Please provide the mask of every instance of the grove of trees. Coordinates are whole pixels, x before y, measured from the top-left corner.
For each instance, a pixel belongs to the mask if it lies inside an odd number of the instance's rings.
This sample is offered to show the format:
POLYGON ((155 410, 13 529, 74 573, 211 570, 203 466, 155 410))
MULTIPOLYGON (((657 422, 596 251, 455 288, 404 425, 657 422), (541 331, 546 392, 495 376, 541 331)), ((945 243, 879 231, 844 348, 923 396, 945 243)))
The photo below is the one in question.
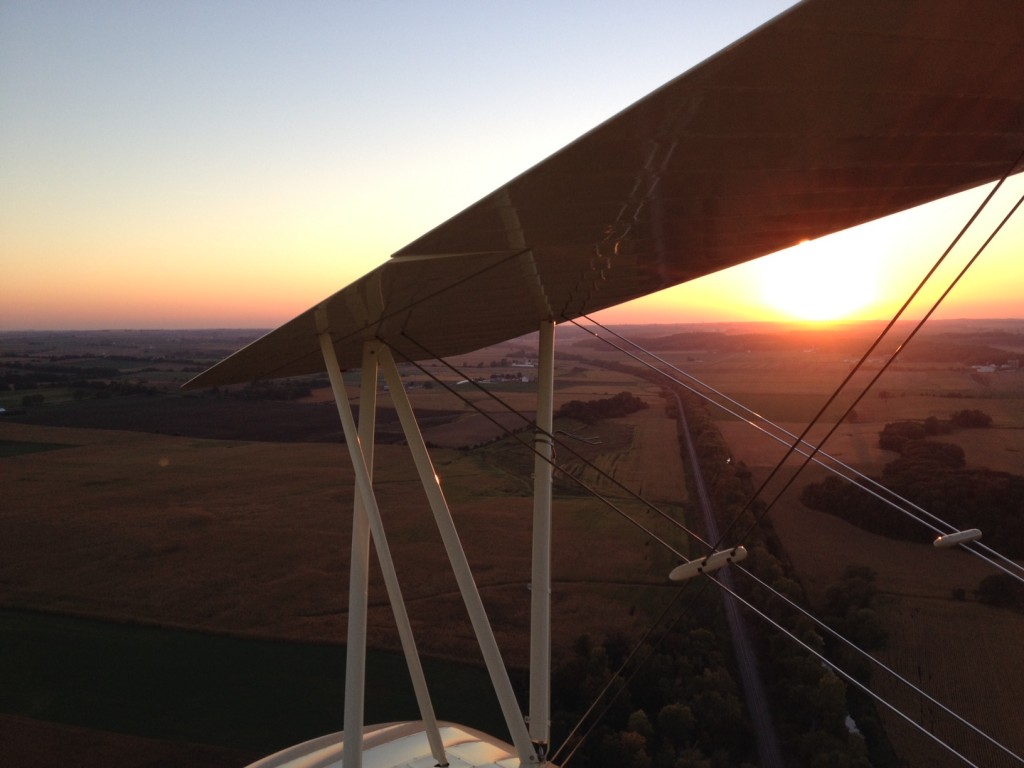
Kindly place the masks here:
MULTIPOLYGON (((732 647, 723 616, 721 594, 705 578, 679 587, 684 591, 675 613, 634 652, 631 639, 616 634, 605 638, 581 637, 572 652, 556 666, 553 683, 553 736, 556 749, 605 686, 610 693, 579 729, 588 736, 579 744, 579 732, 572 736, 558 757, 577 747, 572 763, 601 768, 743 768, 757 763, 756 743, 736 673, 732 647)), ((774 718, 787 764, 816 767, 861 768, 893 766, 895 760, 871 703, 858 698, 827 664, 766 623, 753 619, 751 623, 774 718), (850 728, 849 715, 856 719, 857 729, 850 728)), ((686 399, 687 419, 704 472, 704 479, 724 529, 734 520, 751 555, 743 565, 778 592, 801 604, 804 594, 771 527, 759 502, 747 504, 753 492, 750 473, 742 463, 727 461, 731 451, 700 401, 686 399)), ((829 592, 828 620, 869 648, 881 647, 887 638, 873 607, 873 574, 863 569, 852 572, 829 592)), ((841 650, 787 604, 749 579, 738 577, 740 591, 780 625, 789 626, 810 647, 848 662, 841 650)))
MULTIPOLYGON (((880 434, 879 447, 897 451, 900 455, 884 467, 880 481, 889 489, 959 529, 980 528, 987 538, 999 541, 1000 551, 1011 557, 1024 557, 1024 476, 966 465, 964 453, 960 446, 931 439, 931 435, 944 433, 931 431, 926 422, 901 421, 886 425, 880 434)), ((829 477, 821 482, 806 485, 800 499, 810 508, 836 515, 869 531, 898 539, 927 540, 934 534, 922 525, 866 491, 835 477, 829 477)), ((966 426, 987 426, 992 420, 981 411, 958 411, 947 423, 949 430, 966 426)))
POLYGON ((588 401, 572 400, 567 402, 554 414, 555 418, 569 418, 591 424, 597 420, 624 416, 649 407, 643 399, 627 391, 622 391, 612 397, 588 401))

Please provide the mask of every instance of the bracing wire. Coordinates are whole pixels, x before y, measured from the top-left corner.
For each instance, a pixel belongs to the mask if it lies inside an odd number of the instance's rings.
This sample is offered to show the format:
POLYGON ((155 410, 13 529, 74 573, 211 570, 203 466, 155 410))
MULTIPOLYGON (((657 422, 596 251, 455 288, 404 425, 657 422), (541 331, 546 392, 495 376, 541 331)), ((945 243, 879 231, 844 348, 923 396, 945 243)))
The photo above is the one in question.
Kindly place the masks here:
MULTIPOLYGON (((757 615, 763 620, 787 636, 848 682, 905 721, 914 728, 944 748, 969 766, 979 768, 977 765, 949 744, 927 729, 897 707, 859 681, 852 675, 833 664, 828 658, 791 632, 719 580, 713 579, 723 591, 727 593, 757 615)), ((711 574, 706 577, 712 578, 711 574)))
MULTIPOLYGON (((537 456, 541 457, 555 469, 561 471, 561 468, 554 459, 548 457, 534 447, 532 440, 526 440, 501 423, 490 414, 460 393, 453 390, 446 383, 415 361, 406 359, 407 361, 438 384, 445 388, 508 435, 537 456)), ((581 479, 570 473, 562 472, 565 476, 640 530, 652 540, 683 561, 689 561, 686 556, 646 526, 631 517, 609 498, 581 479)), ((555 439, 556 446, 562 447, 565 442, 555 439)), ((506 404, 509 412, 519 413, 506 404)), ((402 355, 400 350, 392 348, 397 354, 402 355)), ((537 427, 538 431, 545 434, 543 430, 537 427)), ((671 519, 667 514, 663 513, 666 518, 671 519)))
MULTIPOLYGON (((932 703, 981 737, 1019 762, 1024 765, 1024 759, 978 728, 944 704, 928 694, 910 681, 857 646, 830 626, 779 592, 746 568, 739 569, 757 584, 781 599, 830 635, 835 637, 857 652, 868 661, 924 697, 932 703)), ((543 455, 533 447, 532 442, 523 439, 473 402, 415 361, 405 358, 417 369, 489 420, 504 432, 537 455, 543 455)), ((686 560, 678 551, 612 502, 609 498, 593 489, 587 484, 569 473, 563 473, 608 506, 627 521, 646 534, 672 554, 686 560)), ((657 512, 673 525, 707 545, 700 537, 690 531, 677 520, 638 496, 651 509, 657 512)), ((759 610, 742 601, 756 613, 793 640, 802 646, 807 646, 800 639, 759 610)), ((492 392, 480 387, 478 388, 510 412, 519 415, 526 423, 537 429, 535 424, 492 392)), ((601 470, 577 453, 576 456, 586 465, 597 470, 617 487, 635 496, 619 481, 601 470)), ((580 719, 570 735, 563 744, 567 743, 569 738, 578 731, 586 717, 590 716, 601 696, 606 695, 606 690, 602 690, 592 705, 580 719)), ((633 658, 644 641, 664 618, 667 613, 667 608, 651 627, 627 658, 633 658)), ((947 748, 950 752, 966 761, 968 765, 975 765, 932 734, 928 734, 931 738, 947 748)), ((440 361, 460 378, 472 380, 460 370, 446 361, 440 361)), ((563 760, 563 764, 569 760, 593 728, 593 723, 591 728, 585 733, 569 755, 563 760)), ((898 711, 895 707, 869 691, 870 696, 879 700, 888 708, 898 711)), ((545 457, 554 468, 561 469, 554 461, 545 457)), ((727 591, 732 592, 717 580, 712 579, 727 591)), ((614 699, 613 697, 602 712, 607 711, 614 699)), ((830 667, 836 669, 835 665, 826 660, 830 667)), ((922 729, 915 723, 911 721, 915 728, 922 729)), ((564 441, 559 441, 555 437, 555 441, 564 445, 564 441)), ((905 719, 909 719, 906 715, 899 713, 905 719)), ((684 613, 677 617, 675 622, 681 618, 684 613)), ((600 715, 594 722, 600 722, 600 715)), ((844 678, 849 676, 843 673, 844 678)))
MULTIPOLYGON (((935 303, 922 320, 899 346, 894 354, 889 359, 879 372, 855 399, 842 418, 837 421, 837 423, 811 452, 807 454, 802 450, 802 444, 808 444, 805 439, 811 428, 821 417, 825 411, 849 382, 854 374, 863 366, 863 362, 867 359, 871 352, 880 344, 882 340, 895 324, 898 318, 915 297, 921 291, 932 275, 948 254, 977 217, 1006 177, 1003 178, 995 186, 983 203, 981 207, 977 210, 968 223, 957 235, 953 242, 934 265, 920 285, 916 287, 909 297, 880 336, 870 346, 856 366, 852 370, 848 376, 826 402, 819 412, 807 426, 803 432, 788 449, 785 455, 769 476, 757 491, 744 510, 752 505, 755 499, 762 493, 764 488, 778 470, 784 463, 786 459, 795 453, 799 453, 806 456, 805 460, 794 476, 789 481, 785 483, 782 489, 756 518, 757 518, 741 539, 744 539, 749 537, 754 527, 768 512, 794 480, 797 474, 813 460, 820 451, 821 447, 828 438, 833 433, 868 390, 888 368, 895 356, 920 330, 929 317, 933 314, 939 304, 948 294, 978 258, 984 249, 996 234, 1017 209, 1024 200, 1024 196, 1011 211, 994 230, 989 237, 964 268, 956 277, 942 295, 935 303)), ((969 765, 975 765, 966 757, 952 748, 952 746, 946 743, 910 718, 883 698, 869 689, 844 671, 836 668, 834 668, 842 677, 862 690, 867 694, 881 703, 886 707, 905 720, 912 726, 939 743, 952 754, 969 765)), ((725 591, 761 616, 763 620, 775 627, 807 650, 809 652, 818 657, 827 664, 827 659, 817 651, 792 633, 781 626, 766 614, 761 611, 747 601, 742 599, 731 589, 717 580, 713 580, 725 591)), ((637 521, 633 520, 629 514, 624 511, 619 509, 602 495, 594 493, 592 489, 588 488, 596 496, 617 512, 645 531, 646 534, 678 556, 682 557, 676 550, 663 540, 653 535, 653 531, 651 531, 637 521)), ((944 710, 982 735, 1003 750, 1013 756, 1018 757, 1011 752, 963 719, 950 711, 926 693, 911 685, 914 690, 918 690, 944 710)), ((469 403, 468 398, 462 398, 482 415, 499 426, 502 430, 509 431, 495 419, 481 409, 477 408, 474 403, 469 403)), ((726 530, 712 549, 719 546, 735 523, 742 515, 741 511, 726 530)), ((590 730, 581 739, 572 749, 566 758, 566 761, 572 757, 579 748, 579 744, 583 742, 590 730)), ((855 648, 857 647, 851 643, 834 630, 826 627, 827 632, 838 637, 855 648)), ((536 454, 539 454, 530 443, 520 439, 519 441, 526 445, 532 451, 536 454)), ((418 368, 437 382, 438 379, 421 367, 418 368)), ((631 658, 641 646, 639 643, 630 655, 631 658)), ((586 488, 587 485, 571 475, 568 475, 579 482, 586 488)), ((585 714, 584 718, 588 717, 593 710, 593 707, 585 714)), ((488 392, 486 393, 493 396, 500 402, 502 400, 492 393, 488 392)), ((783 598, 786 603, 794 605, 789 599, 783 598)), ((648 635, 657 625, 657 623, 648 630, 648 635)), ((893 674, 886 665, 882 665, 882 667, 893 674)), ((778 594, 773 588, 768 587, 773 593, 778 594)), ((810 614, 800 609, 803 614, 810 616, 810 614)), ((579 725, 573 729, 573 733, 579 729, 579 725)), ((902 680, 901 676, 896 675, 897 678, 902 680)), ((554 435, 549 436, 554 441, 554 435)), ((744 568, 741 572, 748 572, 744 568)), ((815 624, 822 624, 815 620, 815 624)), ((471 377, 467 377, 468 380, 472 381, 471 377)), ((487 392, 481 387, 481 391, 487 392)), ((552 461, 552 466, 556 466, 552 461)), ((545 458, 550 462, 552 460, 545 458)), ((580 724, 584 721, 582 718, 580 724)))
POLYGON ((768 584, 740 563, 732 563, 734 567, 793 609, 865 659, 924 698, 980 737, 1024 766, 1024 758, 1017 754, 950 708, 889 666, 867 652, 784 594, 768 584))
MULTIPOLYGON (((573 324, 636 361, 651 371, 733 416, 772 439, 786 446, 791 445, 783 436, 796 439, 795 453, 806 457, 808 449, 813 449, 814 445, 807 441, 798 439, 796 435, 696 378, 603 325, 592 318, 586 317, 591 323, 619 338, 707 390, 703 391, 685 382, 595 333, 574 320, 573 324), (728 402, 738 407, 739 412, 715 400, 708 392, 724 398, 728 402), (776 434, 750 418, 751 416, 782 434, 776 434)), ((815 456, 811 459, 820 466, 859 487, 939 534, 953 532, 956 528, 895 493, 880 483, 823 451, 817 452, 834 464, 829 464, 815 456), (864 482, 875 487, 916 509, 946 527, 941 528, 917 517, 891 499, 887 498, 865 486, 864 482), (853 477, 843 474, 844 470, 850 473, 853 477)))
MULTIPOLYGON (((876 374, 849 406, 832 428, 810 453, 805 454, 806 458, 782 488, 755 518, 739 541, 746 539, 755 527, 768 513, 772 507, 792 484, 798 475, 816 455, 842 422, 888 368, 899 353, 914 337, 971 267, 1024 201, 1023 195, 1004 217, 946 288, 943 292, 876 374)), ((931 276, 983 209, 1009 174, 1008 172, 993 189, 979 208, 922 281, 910 296, 890 323, 840 385, 803 432, 789 448, 786 454, 759 488, 715 544, 716 549, 735 524, 752 505, 754 501, 781 467, 789 456, 798 451, 798 447, 805 443, 804 439, 812 427, 821 417, 827 408, 831 404, 874 349, 893 326, 900 315, 910 304, 931 276)), ((974 765, 967 758, 923 728, 914 721, 841 670, 836 671, 884 705, 891 709, 920 731, 942 744, 952 753, 970 765, 974 765)), ((1021 761, 1017 755, 946 708, 942 708, 947 711, 1008 754, 1021 761)), ((822 658, 820 654, 798 638, 787 632, 794 641, 803 646, 810 652, 822 658)), ((764 619, 781 629, 778 624, 762 613, 764 619)), ((722 588, 740 599, 733 591, 723 584, 722 588)), ((744 600, 743 603, 755 611, 754 607, 744 600)), ((931 697, 924 694, 930 700, 934 701, 931 697)), ((888 667, 881 666, 888 671, 888 667)))
MULTIPOLYGON (((591 725, 575 743, 570 752, 563 759, 562 754, 585 723, 592 715, 603 698, 611 691, 616 679, 620 679, 625 670, 633 659, 637 657, 640 651, 659 625, 666 620, 671 610, 681 598, 685 591, 677 589, 672 598, 659 615, 643 635, 595 697, 592 703, 580 717, 551 758, 551 763, 557 763, 564 767, 587 738, 595 725, 602 720, 621 691, 627 688, 639 669, 654 650, 656 646, 649 646, 649 653, 641 658, 634 670, 624 681, 624 685, 605 704, 600 713, 591 720, 591 725)), ((700 593, 694 593, 689 602, 668 625, 665 631, 666 636, 693 605, 700 593)))
MULTIPOLYGON (((885 504, 937 534, 955 533, 956 528, 932 513, 888 488, 881 483, 822 450, 812 455, 813 444, 797 438, 795 434, 697 378, 590 317, 586 317, 591 323, 663 365, 691 382, 695 382, 700 388, 680 379, 574 320, 574 325, 639 363, 652 372, 683 388, 783 445, 790 445, 786 437, 797 440, 795 453, 805 457, 809 456, 814 463, 849 482, 885 504), (739 409, 734 409, 712 397, 711 393, 739 409), (767 428, 753 419, 757 419, 772 429, 767 428)), ((1024 566, 981 542, 962 545, 965 550, 1009 576, 1024 583, 1024 566)))
MULTIPOLYGON (((746 539, 758 523, 762 520, 799 474, 815 456, 824 444, 906 345, 915 336, 1010 218, 1024 200, 1023 195, 985 241, 874 377, 849 406, 833 427, 809 454, 783 487, 756 517, 740 540, 746 539)), ((948 254, 977 217, 1010 172, 993 189, 979 208, 907 300, 890 323, 792 445, 780 461, 715 544, 716 548, 761 493, 788 458, 801 445, 812 427, 851 379, 853 374, 861 368, 864 362, 910 304, 948 254)), ((927 736, 936 740, 967 764, 974 765, 967 758, 926 730, 896 708, 886 702, 842 670, 836 670, 851 682, 902 717, 927 736)), ((788 633, 793 640, 817 656, 824 658, 805 643, 788 633)), ((777 622, 762 614, 763 618, 781 629, 777 622)), ((733 594, 738 599, 742 599, 724 584, 723 589, 733 594)), ((742 601, 752 609, 757 610, 746 601, 742 601)))
MULTIPOLYGON (((864 365, 881 342, 891 331, 899 319, 920 293, 941 265, 979 217, 998 191, 1024 158, 1023 151, 988 193, 957 234, 872 343, 809 422, 793 444, 755 491, 744 507, 723 531, 719 542, 715 542, 716 548, 750 509, 781 469, 800 443, 804 441, 811 430, 822 418, 824 414, 864 365)), ((854 407, 920 329, 936 308, 1018 207, 1019 202, 1003 220, 936 303, 899 346, 838 420, 833 428, 798 468, 784 487, 755 519, 755 525, 770 510, 772 505, 791 484, 854 407)))
MULTIPOLYGON (((645 506, 648 510, 675 525, 693 539, 706 546, 711 546, 698 533, 690 529, 642 496, 622 484, 608 472, 589 461, 566 441, 540 427, 534 422, 460 370, 444 359, 436 358, 452 372, 469 382, 473 387, 493 400, 508 412, 516 415, 522 420, 525 426, 551 440, 558 450, 569 453, 601 478, 613 484, 633 500, 645 506)), ((528 445, 527 441, 499 422, 472 401, 453 390, 444 382, 398 350, 393 348, 394 352, 446 389, 523 445, 528 445)), ((548 463, 585 489, 591 491, 588 486, 551 459, 547 459, 548 463)), ((429 355, 431 351, 406 334, 405 338, 417 346, 429 355)), ((690 559, 681 556, 684 561, 690 559)))
MULTIPOLYGON (((882 365, 821 440, 815 448, 804 460, 765 507, 758 513, 746 532, 740 539, 741 542, 769 512, 831 436, 877 381, 888 369, 903 349, 917 334, 943 301, 972 266, 1002 228, 1024 202, 1024 195, 1022 195, 943 292, 897 348, 882 365)), ((770 479, 782 467, 781 463, 776 465, 772 473, 755 493, 744 509, 749 509, 754 501, 770 479)), ((804 438, 809 430, 820 418, 824 410, 823 408, 805 430, 800 439, 804 438)), ((792 455, 798 442, 793 444, 782 461, 792 455)), ((742 512, 729 525, 730 530, 742 516, 742 512)), ((846 384, 845 380, 840 389, 846 384)), ((834 395, 829 402, 835 399, 834 395)))

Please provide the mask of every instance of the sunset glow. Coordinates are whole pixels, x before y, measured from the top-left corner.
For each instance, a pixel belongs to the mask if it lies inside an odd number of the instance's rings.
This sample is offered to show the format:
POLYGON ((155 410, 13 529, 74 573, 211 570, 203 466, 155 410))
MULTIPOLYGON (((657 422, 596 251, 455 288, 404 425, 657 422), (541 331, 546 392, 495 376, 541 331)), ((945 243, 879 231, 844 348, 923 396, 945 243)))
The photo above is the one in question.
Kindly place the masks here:
MULTIPOLYGON (((585 17, 558 2, 526 14, 518 7, 456 2, 441 8, 386 2, 376 5, 312 3, 299 12, 288 6, 142 4, 125 13, 112 6, 69 4, 56 14, 33 2, 0 7, 0 243, 0 329, 207 327, 275 327, 379 265, 394 252, 621 109, 789 6, 789 0, 736 2, 714 11, 664 1, 636 7, 610 3, 585 17), (624 28, 644 29, 644 47, 626 61, 609 55, 624 28)), ((818 321, 883 317, 901 302, 967 218, 978 199, 977 192, 884 222, 865 235, 836 235, 606 312, 618 322, 690 322, 761 319, 818 321)), ((1014 222, 944 305, 951 316, 1022 315, 1024 227, 1014 222)))
POLYGON ((839 235, 814 241, 808 241, 788 250, 760 260, 754 265, 760 282, 762 303, 794 319, 819 322, 845 319, 862 310, 878 298, 880 290, 877 266, 878 252, 863 247, 856 237, 839 235))

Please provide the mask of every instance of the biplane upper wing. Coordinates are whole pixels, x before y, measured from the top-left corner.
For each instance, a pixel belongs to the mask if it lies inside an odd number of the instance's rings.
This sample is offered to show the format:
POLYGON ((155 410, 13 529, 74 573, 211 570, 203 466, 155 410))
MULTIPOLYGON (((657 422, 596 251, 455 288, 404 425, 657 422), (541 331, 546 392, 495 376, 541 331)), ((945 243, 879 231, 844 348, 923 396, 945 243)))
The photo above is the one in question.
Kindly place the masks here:
POLYGON ((1003 176, 1013 167, 1024 146, 1024 10, 1019 0, 806 0, 641 100, 393 255, 380 267, 194 379, 189 388, 323 371, 317 333, 330 330, 341 366, 359 366, 363 341, 379 337, 404 357, 420 359, 461 353, 533 331, 543 319, 563 320, 589 313, 1003 176))

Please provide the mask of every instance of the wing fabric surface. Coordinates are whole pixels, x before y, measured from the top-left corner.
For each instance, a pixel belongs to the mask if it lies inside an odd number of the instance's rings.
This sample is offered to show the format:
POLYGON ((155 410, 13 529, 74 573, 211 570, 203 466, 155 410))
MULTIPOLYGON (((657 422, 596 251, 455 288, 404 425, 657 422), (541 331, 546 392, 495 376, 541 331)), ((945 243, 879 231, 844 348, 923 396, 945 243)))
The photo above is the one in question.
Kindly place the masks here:
MULTIPOLYGON (((322 302, 341 366, 358 367, 363 341, 379 337, 412 359, 459 354, 536 330, 541 319, 563 320, 589 313, 1001 177, 1008 172, 1024 147, 1024 15, 1020 0, 807 0, 643 99, 393 255, 386 263, 322 302)), ((190 388, 323 371, 314 307, 191 381, 190 388)))

